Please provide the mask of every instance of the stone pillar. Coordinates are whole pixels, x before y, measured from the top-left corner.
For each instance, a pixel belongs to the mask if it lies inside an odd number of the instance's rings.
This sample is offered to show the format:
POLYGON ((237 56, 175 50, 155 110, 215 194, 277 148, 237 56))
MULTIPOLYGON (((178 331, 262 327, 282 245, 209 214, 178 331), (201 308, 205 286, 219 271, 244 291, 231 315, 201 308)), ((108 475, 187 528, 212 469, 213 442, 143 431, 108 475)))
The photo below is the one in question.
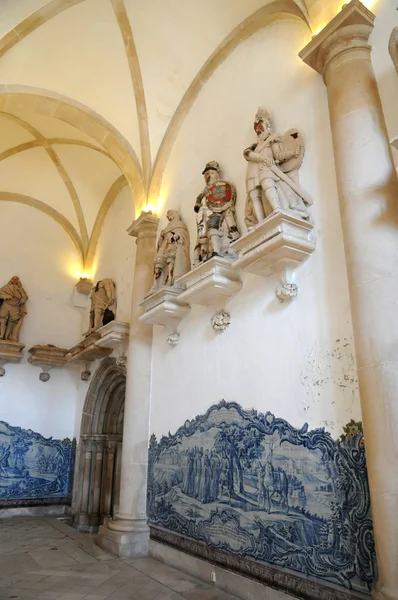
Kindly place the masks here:
POLYGON ((147 555, 149 546, 149 528, 147 524, 146 503, 150 408, 152 340, 152 326, 141 323, 138 319, 143 311, 138 304, 151 287, 153 278, 153 264, 155 253, 155 243, 159 219, 151 213, 143 213, 128 230, 129 234, 137 238, 137 245, 133 288, 128 355, 123 437, 119 509, 114 520, 101 527, 97 540, 99 545, 122 558, 127 558, 147 555))
POLYGON ((373 597, 379 600, 398 599, 398 386, 397 342, 398 330, 398 194, 397 179, 389 147, 387 132, 376 81, 371 61, 371 48, 368 41, 373 28, 374 16, 359 0, 352 0, 300 53, 301 58, 323 76, 327 88, 343 234, 346 256, 366 451, 379 576, 379 580, 373 592, 373 597))

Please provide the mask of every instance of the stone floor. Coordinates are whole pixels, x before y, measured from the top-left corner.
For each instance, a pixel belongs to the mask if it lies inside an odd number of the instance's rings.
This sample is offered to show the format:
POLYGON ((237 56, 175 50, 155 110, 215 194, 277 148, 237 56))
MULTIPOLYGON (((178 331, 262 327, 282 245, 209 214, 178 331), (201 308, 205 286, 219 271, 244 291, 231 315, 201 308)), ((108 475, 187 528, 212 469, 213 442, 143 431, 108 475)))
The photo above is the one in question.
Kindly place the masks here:
POLYGON ((233 600, 233 598, 214 589, 193 578, 150 558, 122 561, 103 551, 94 544, 92 537, 78 532, 61 521, 53 518, 14 517, 0 521, 0 600, 12 599, 21 600, 177 600, 233 600))

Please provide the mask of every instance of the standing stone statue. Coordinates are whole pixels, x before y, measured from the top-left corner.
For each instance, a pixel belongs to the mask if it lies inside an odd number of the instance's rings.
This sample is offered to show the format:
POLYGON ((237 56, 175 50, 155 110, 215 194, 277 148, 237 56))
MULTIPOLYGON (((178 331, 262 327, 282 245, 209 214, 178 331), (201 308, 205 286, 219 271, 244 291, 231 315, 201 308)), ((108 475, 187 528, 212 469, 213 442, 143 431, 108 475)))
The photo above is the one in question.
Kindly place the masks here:
POLYGON ((262 221, 274 211, 282 210, 293 213, 303 219, 308 220, 310 216, 307 206, 313 203, 301 189, 298 182, 298 172, 304 158, 304 142, 298 130, 292 129, 282 135, 272 133, 272 126, 269 113, 265 109, 259 108, 255 118, 254 129, 257 135, 257 142, 244 151, 244 156, 248 163, 246 176, 247 196, 245 214, 246 225, 250 228, 262 221))
POLYGON ((389 41, 389 52, 395 68, 398 74, 398 27, 394 27, 391 34, 389 41))
POLYGON ((89 331, 93 332, 115 319, 116 309, 116 301, 115 284, 111 279, 107 278, 99 281, 92 289, 91 298, 90 321, 89 331))
POLYGON ((228 253, 228 246, 240 237, 235 211, 236 197, 236 191, 234 185, 220 178, 220 168, 218 162, 211 161, 206 164, 203 174, 206 182, 206 186, 196 199, 194 209, 197 214, 197 241, 194 252, 194 266, 214 256, 222 256, 228 253))
POLYGON ((0 340, 7 340, 15 342, 19 342, 19 336, 24 317, 27 313, 26 304, 28 297, 22 285, 20 280, 17 276, 13 276, 7 284, 0 288, 0 340))
POLYGON ((161 288, 174 286, 177 279, 189 271, 191 267, 189 254, 190 248, 189 232, 186 226, 181 220, 179 213, 175 210, 168 210, 166 216, 169 222, 165 229, 161 231, 158 241, 154 264, 154 283, 148 295, 161 288))

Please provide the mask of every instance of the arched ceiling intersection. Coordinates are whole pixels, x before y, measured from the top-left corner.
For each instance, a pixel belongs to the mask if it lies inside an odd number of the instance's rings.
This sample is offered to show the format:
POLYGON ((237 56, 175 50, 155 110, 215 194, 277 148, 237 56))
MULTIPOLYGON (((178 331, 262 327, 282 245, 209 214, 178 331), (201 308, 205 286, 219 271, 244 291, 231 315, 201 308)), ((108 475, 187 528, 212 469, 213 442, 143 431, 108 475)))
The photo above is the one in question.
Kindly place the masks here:
MULTIPOLYGON (((90 270, 94 259, 96 246, 105 216, 117 194, 128 183, 133 195, 135 205, 139 210, 157 201, 161 187, 163 175, 179 132, 188 113, 205 83, 241 42, 278 19, 294 18, 302 21, 309 27, 307 8, 302 0, 273 0, 256 11, 228 34, 208 58, 188 87, 169 123, 152 168, 149 138, 149 126, 145 95, 140 66, 131 25, 123 0, 110 0, 123 40, 133 86, 137 110, 141 149, 142 167, 129 143, 101 116, 82 104, 54 92, 18 85, 0 86, 0 113, 23 124, 35 139, 0 153, 0 160, 35 147, 43 147, 57 169, 67 189, 74 206, 79 226, 79 244, 83 270, 90 270), (77 193, 69 176, 53 147, 56 143, 73 144, 89 147, 105 154, 118 165, 122 174, 111 186, 100 207, 90 239, 77 193), (64 121, 83 131, 100 144, 100 148, 83 141, 68 141, 58 138, 48 139, 43 136, 24 119, 25 113, 42 114, 64 121)), ((51 0, 42 7, 27 17, 0 40, 0 57, 37 28, 69 8, 85 0, 51 0)), ((72 226, 65 228, 76 246, 76 231, 72 226)), ((62 224, 55 211, 43 211, 62 224)), ((44 210, 38 199, 35 207, 44 210)), ((8 201, 22 201, 13 199, 8 195, 8 201)), ((5 199, 6 191, 0 198, 5 199)))

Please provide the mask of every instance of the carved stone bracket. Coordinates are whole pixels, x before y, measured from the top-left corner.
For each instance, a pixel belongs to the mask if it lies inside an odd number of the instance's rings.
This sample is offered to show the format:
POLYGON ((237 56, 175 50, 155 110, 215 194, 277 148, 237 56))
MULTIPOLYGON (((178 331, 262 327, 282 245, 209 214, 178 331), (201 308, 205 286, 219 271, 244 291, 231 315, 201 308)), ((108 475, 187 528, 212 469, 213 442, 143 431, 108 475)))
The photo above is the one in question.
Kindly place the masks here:
POLYGON ((37 345, 32 347, 29 351, 31 355, 28 360, 30 364, 39 366, 42 371, 39 375, 40 381, 47 382, 50 378, 49 370, 54 367, 62 367, 66 364, 67 360, 66 356, 68 352, 68 349, 58 347, 51 345, 37 345))
POLYGON ((296 296, 298 292, 298 288, 294 281, 294 276, 296 268, 311 256, 315 249, 315 243, 313 239, 313 225, 286 211, 279 211, 272 214, 248 233, 233 244, 234 249, 239 251, 239 258, 232 264, 235 268, 264 276, 269 276, 275 274, 279 275, 282 283, 276 287, 276 296, 283 302, 296 296))
POLYGON ((240 291, 242 287, 242 282, 240 278, 239 271, 233 265, 232 259, 216 256, 207 261, 200 264, 193 269, 188 273, 178 279, 178 284, 182 284, 186 289, 178 295, 179 300, 193 304, 209 306, 213 306, 217 308, 223 307, 225 302, 240 291))
POLYGON ((117 321, 112 321, 107 324, 96 331, 88 335, 78 344, 69 350, 67 354, 67 361, 71 364, 80 364, 84 366, 81 376, 81 381, 87 381, 91 378, 90 364, 96 360, 104 358, 110 355, 114 350, 118 355, 118 359, 125 359, 125 354, 127 349, 129 337, 129 324, 117 321))
POLYGON ((7 340, 0 340, 0 377, 4 376, 6 372, 3 366, 8 363, 18 363, 22 360, 23 356, 22 352, 25 346, 18 342, 14 342, 7 340))
POLYGON ((138 318, 141 322, 149 324, 156 324, 165 326, 168 331, 167 341, 169 345, 174 346, 178 344, 180 339, 180 335, 177 330, 180 321, 188 315, 191 309, 188 304, 180 300, 181 288, 175 287, 167 287, 157 291, 144 299, 140 304, 146 311, 138 318))
POLYGON ((117 356, 117 360, 125 358, 128 346, 129 338, 129 329, 130 327, 128 323, 117 321, 112 321, 98 329, 96 333, 100 333, 100 338, 95 343, 96 346, 100 348, 112 348, 114 352, 117 356))
POLYGON ((79 294, 82 294, 87 296, 90 295, 93 285, 93 281, 87 278, 80 278, 80 279, 76 285, 76 289, 79 294))

